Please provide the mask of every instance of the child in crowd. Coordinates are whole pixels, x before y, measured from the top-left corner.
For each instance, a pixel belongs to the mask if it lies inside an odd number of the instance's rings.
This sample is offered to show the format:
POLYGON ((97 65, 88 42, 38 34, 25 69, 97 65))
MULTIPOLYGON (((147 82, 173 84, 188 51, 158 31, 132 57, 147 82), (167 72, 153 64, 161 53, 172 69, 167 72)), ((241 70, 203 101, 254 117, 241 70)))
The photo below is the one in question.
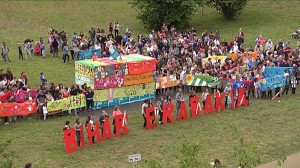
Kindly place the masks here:
POLYGON ((43 106, 43 110, 44 122, 46 120, 48 112, 46 102, 43 106))
POLYGON ((296 90, 297 81, 296 76, 293 76, 291 82, 292 94, 295 94, 296 90))

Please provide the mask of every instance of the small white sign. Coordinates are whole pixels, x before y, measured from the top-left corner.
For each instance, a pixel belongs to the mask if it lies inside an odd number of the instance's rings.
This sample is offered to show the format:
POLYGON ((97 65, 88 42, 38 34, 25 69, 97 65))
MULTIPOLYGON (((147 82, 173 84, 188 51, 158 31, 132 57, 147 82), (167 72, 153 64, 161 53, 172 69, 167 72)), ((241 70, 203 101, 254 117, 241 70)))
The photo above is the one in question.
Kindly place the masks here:
POLYGON ((141 161, 141 154, 135 154, 133 155, 128 155, 128 161, 131 162, 136 162, 141 161))

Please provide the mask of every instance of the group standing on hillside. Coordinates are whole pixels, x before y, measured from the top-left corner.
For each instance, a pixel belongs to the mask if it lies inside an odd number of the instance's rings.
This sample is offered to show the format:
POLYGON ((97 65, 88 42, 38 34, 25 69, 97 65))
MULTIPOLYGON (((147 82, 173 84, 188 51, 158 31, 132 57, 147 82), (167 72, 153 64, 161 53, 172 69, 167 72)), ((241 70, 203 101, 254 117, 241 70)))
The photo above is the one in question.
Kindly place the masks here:
MULTIPOLYGON (((94 56, 98 58, 105 57, 111 57, 111 53, 108 44, 116 46, 117 51, 122 55, 135 53, 157 58, 156 83, 160 77, 165 77, 171 75, 175 76, 177 81, 177 86, 170 88, 157 88, 157 95, 162 97, 160 105, 167 101, 170 101, 170 92, 176 92, 178 88, 181 88, 183 93, 204 92, 201 97, 204 103, 208 90, 198 86, 192 87, 186 85, 186 75, 206 75, 220 78, 223 81, 240 81, 253 80, 253 86, 244 86, 249 98, 251 91, 253 96, 258 99, 261 98, 271 97, 280 91, 278 90, 260 90, 257 83, 260 79, 264 78, 263 74, 265 67, 293 67, 293 71, 287 71, 286 74, 290 76, 286 82, 286 86, 282 94, 288 94, 290 87, 294 95, 298 81, 298 69, 300 60, 299 56, 300 52, 300 40, 297 44, 297 47, 293 50, 290 45, 290 42, 285 42, 280 39, 275 43, 270 39, 266 40, 261 34, 254 41, 254 47, 250 46, 244 46, 245 34, 240 27, 236 37, 229 42, 221 38, 221 33, 217 30, 210 32, 206 31, 199 33, 193 26, 190 30, 180 32, 173 26, 163 25, 159 31, 152 30, 149 34, 143 35, 139 33, 136 39, 133 38, 131 29, 127 26, 123 34, 121 34, 120 23, 118 21, 109 24, 107 33, 103 28, 91 28, 86 36, 81 31, 78 35, 75 31, 70 39, 65 31, 57 31, 51 27, 48 32, 48 43, 50 48, 49 52, 53 54, 53 57, 58 57, 61 50, 62 52, 61 57, 63 63, 69 62, 69 57, 75 60, 79 59, 80 52, 92 49, 94 56), (235 52, 237 56, 234 60, 228 57, 223 60, 204 59, 210 56, 227 56, 235 52), (255 58, 248 53, 257 51, 258 55, 255 58), (242 71, 239 67, 247 67, 242 71), (238 68, 238 72, 230 70, 238 68)), ((93 109, 93 90, 86 85, 65 87, 60 83, 57 88, 53 83, 48 83, 42 72, 40 75, 40 87, 37 93, 38 97, 32 97, 42 102, 57 100, 82 93, 86 94, 87 98, 87 110, 93 109)), ((28 91, 29 87, 27 78, 24 71, 19 78, 14 78, 9 68, 5 74, 0 76, 0 86, 2 89, 2 94, 6 91, 20 94, 19 90, 28 91)), ((23 51, 25 51, 25 58, 32 58, 33 54, 46 56, 45 51, 45 43, 42 37, 38 42, 28 39, 24 41, 23 47, 19 46, 19 58, 23 59, 23 51)), ((220 88, 212 88, 212 92, 227 92, 232 89, 232 82, 223 82, 220 88)), ((9 49, 6 43, 2 43, 2 55, 5 60, 10 61, 8 54, 9 49)), ((47 103, 40 103, 39 112, 42 115, 43 108, 47 103)), ((231 103, 235 101, 228 98, 225 104, 231 103)), ((17 102, 15 99, 11 98, 5 102, 17 102)), ((0 74, 4 74, 1 70, 0 74)))

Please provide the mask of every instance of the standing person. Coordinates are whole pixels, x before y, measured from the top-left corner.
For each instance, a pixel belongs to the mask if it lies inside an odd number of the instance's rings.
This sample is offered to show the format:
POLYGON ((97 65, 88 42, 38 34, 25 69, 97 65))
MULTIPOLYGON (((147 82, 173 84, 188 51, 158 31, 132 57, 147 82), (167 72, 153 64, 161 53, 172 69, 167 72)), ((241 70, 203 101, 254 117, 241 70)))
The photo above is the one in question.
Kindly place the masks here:
POLYGON ((18 49, 19 55, 19 59, 22 59, 23 61, 23 57, 22 46, 19 46, 18 49))
POLYGON ((163 110, 164 100, 162 95, 161 94, 159 101, 158 99, 157 104, 159 115, 159 124, 163 124, 162 119, 163 121, 163 110))
POLYGON ((47 103, 45 102, 42 108, 43 108, 43 120, 46 121, 47 116, 48 112, 47 107, 47 103))
POLYGON ((179 88, 177 93, 176 96, 176 121, 178 118, 178 116, 180 108, 181 102, 184 101, 183 97, 182 90, 183 89, 179 88))
POLYGON ((142 105, 142 115, 144 120, 143 127, 144 128, 146 128, 146 110, 148 107, 148 100, 144 100, 144 103, 142 105))
POLYGON ((45 44, 43 43, 40 44, 41 55, 45 58, 46 53, 45 52, 45 44))
MULTIPOLYGON (((153 104, 150 98, 147 103, 148 104, 148 108, 153 107, 153 104)), ((150 113, 150 116, 153 116, 153 114, 155 119, 155 112, 154 111, 150 113)), ((154 122, 154 120, 152 120, 152 125, 154 122)))
POLYGON ((66 44, 63 48, 63 63, 65 64, 67 59, 68 63, 69 63, 69 57, 68 53, 69 49, 68 47, 68 43, 66 43, 66 44))
POLYGON ((40 74, 40 85, 43 85, 45 83, 45 79, 44 74, 42 71, 40 74))
POLYGON ((87 110, 91 111, 93 107, 93 101, 94 93, 91 88, 92 87, 88 87, 87 92, 85 92, 87 103, 86 107, 87 109, 87 110))
MULTIPOLYGON (((88 117, 86 121, 86 126, 85 124, 87 130, 88 128, 88 126, 87 126, 90 122, 91 126, 91 130, 94 131, 95 130, 94 123, 92 115, 88 115, 88 117)), ((95 142, 94 136, 93 135, 92 140, 94 144, 95 142)))
POLYGON ((104 123, 106 119, 109 119, 109 117, 106 111, 103 110, 99 119, 100 124, 100 128, 103 136, 103 133, 104 123))
POLYGON ((39 116, 39 120, 43 120, 44 119, 43 114, 43 106, 44 106, 46 102, 46 98, 45 94, 43 90, 39 90, 39 92, 37 96, 38 112, 39 116))
POLYGON ((24 41, 24 45, 25 55, 26 60, 28 57, 29 56, 32 60, 31 49, 31 41, 32 40, 28 39, 24 41))
POLYGON ((70 129, 70 121, 66 121, 65 125, 63 129, 63 130, 67 130, 70 129))
POLYGON ((10 59, 8 54, 9 50, 9 49, 6 43, 4 42, 2 42, 2 50, 1 54, 3 57, 4 61, 9 61, 10 63, 10 59))
POLYGON ((22 72, 20 78, 24 84, 24 86, 27 86, 28 84, 28 80, 25 72, 22 72))
POLYGON ((226 108, 229 103, 228 100, 230 99, 231 102, 230 95, 231 85, 232 84, 228 83, 225 88, 224 90, 225 94, 225 106, 226 108))
POLYGON ((114 25, 115 38, 119 33, 120 27, 120 26, 118 21, 116 21, 114 25))
POLYGON ((203 94, 202 92, 202 97, 201 95, 202 98, 203 108, 204 110, 205 106, 206 99, 209 93, 208 88, 205 88, 203 94))
POLYGON ((296 90, 297 81, 296 76, 293 76, 291 82, 292 94, 295 94, 296 90))
POLYGON ((285 87, 282 93, 283 96, 285 92, 287 96, 288 94, 291 82, 290 80, 290 76, 288 75, 290 75, 287 71, 286 75, 287 74, 286 76, 285 87))
POLYGON ((56 38, 54 37, 53 36, 52 49, 53 53, 53 57, 58 57, 58 50, 59 44, 56 38))
POLYGON ((116 116, 124 114, 120 111, 120 110, 118 106, 116 106, 114 107, 113 116, 113 122, 114 128, 113 129, 113 133, 116 134, 116 130, 115 119, 116 116))
POLYGON ((80 136, 81 138, 80 134, 80 130, 81 132, 80 127, 81 127, 80 118, 77 118, 75 123, 74 128, 76 132, 77 147, 78 149, 80 146, 80 136))

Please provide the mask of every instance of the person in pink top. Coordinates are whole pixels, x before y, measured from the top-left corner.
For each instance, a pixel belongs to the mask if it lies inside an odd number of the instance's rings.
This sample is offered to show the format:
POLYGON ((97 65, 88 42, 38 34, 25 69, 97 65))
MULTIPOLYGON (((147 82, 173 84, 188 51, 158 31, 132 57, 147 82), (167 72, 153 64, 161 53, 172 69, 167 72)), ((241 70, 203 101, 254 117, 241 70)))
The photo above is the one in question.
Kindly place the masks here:
POLYGON ((116 134, 116 130, 115 119, 114 118, 119 115, 122 115, 123 114, 120 110, 118 106, 115 106, 114 109, 112 116, 113 114, 113 124, 114 126, 113 133, 116 134))

